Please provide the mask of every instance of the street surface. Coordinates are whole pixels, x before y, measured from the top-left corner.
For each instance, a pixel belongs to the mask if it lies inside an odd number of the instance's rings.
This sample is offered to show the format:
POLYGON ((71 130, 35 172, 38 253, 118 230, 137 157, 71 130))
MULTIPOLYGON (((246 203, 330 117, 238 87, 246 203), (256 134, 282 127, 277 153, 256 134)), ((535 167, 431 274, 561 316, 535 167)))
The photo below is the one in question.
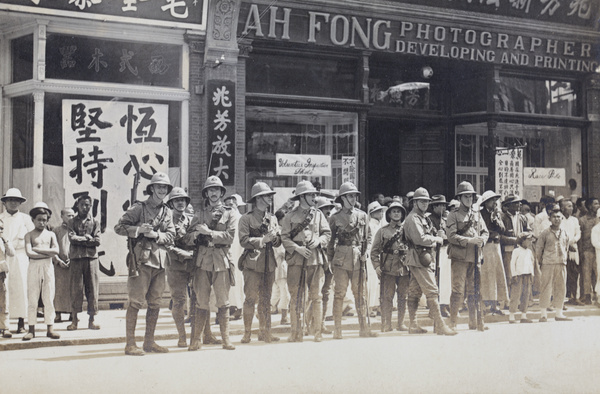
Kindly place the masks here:
POLYGON ((71 346, 5 351, 0 354, 0 393, 108 393, 161 393, 192 392, 227 393, 393 393, 587 393, 600 392, 600 316, 575 317, 574 322, 555 322, 511 325, 507 323, 489 324, 490 330, 483 333, 467 330, 465 325, 459 325, 459 336, 445 337, 429 334, 417 336, 394 332, 371 339, 359 338, 356 331, 344 331, 345 340, 333 340, 329 334, 322 343, 314 343, 311 337, 305 337, 305 343, 287 343, 283 337, 280 343, 266 344, 254 340, 248 345, 239 345, 240 336, 233 336, 236 351, 227 351, 218 346, 206 346, 196 353, 175 347, 176 340, 158 341, 172 350, 169 354, 148 354, 142 357, 124 356, 122 344, 71 346))

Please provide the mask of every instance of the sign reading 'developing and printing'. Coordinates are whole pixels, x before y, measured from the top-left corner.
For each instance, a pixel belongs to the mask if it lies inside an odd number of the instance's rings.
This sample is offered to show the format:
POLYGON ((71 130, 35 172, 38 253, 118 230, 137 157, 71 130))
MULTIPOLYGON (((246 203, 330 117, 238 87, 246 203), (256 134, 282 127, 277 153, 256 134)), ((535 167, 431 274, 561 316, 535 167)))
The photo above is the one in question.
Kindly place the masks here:
MULTIPOLYGON (((578 72, 593 72, 599 67, 598 56, 598 47, 593 39, 575 40, 556 38, 543 33, 520 34, 483 28, 462 27, 448 22, 428 23, 398 14, 394 18, 387 19, 322 11, 243 3, 239 18, 238 35, 249 38, 367 50, 419 56, 460 60, 578 72)), ((570 1, 575 7, 569 10, 564 4, 568 1, 539 0, 534 7, 526 8, 531 12, 538 12, 539 5, 547 4, 539 9, 541 14, 552 14, 565 13, 565 19, 579 26, 598 13, 598 4, 589 0, 570 1)), ((495 3, 501 0, 491 0, 495 3)), ((510 2, 515 4, 524 2, 510 2)))
POLYGON ((157 26, 180 27, 184 28, 205 30, 208 0, 78 0, 1 0, 0 10, 20 11, 41 14, 94 19, 119 21, 123 22, 140 23, 157 26))
POLYGON ((100 221, 102 230, 102 244, 100 250, 105 251, 107 260, 115 263, 118 272, 126 272, 125 264, 126 244, 124 238, 115 234, 113 228, 123 213, 137 200, 146 200, 145 190, 153 174, 158 171, 168 173, 168 105, 128 102, 84 100, 62 100, 63 176, 66 202, 69 206, 79 195, 86 194, 92 197, 95 217, 100 221))
POLYGON ((523 158, 524 148, 513 148, 509 149, 503 148, 496 150, 495 161, 496 175, 495 173, 496 192, 502 196, 502 199, 511 194, 520 196, 523 192, 523 158))
POLYGON ((566 170, 563 168, 549 168, 529 167, 525 167, 524 170, 523 181, 525 186, 551 186, 566 187, 566 170))
POLYGON ((276 174, 279 176, 331 176, 332 174, 331 155, 315 155, 305 154, 301 155, 295 154, 282 154, 278 153, 276 156, 276 174))

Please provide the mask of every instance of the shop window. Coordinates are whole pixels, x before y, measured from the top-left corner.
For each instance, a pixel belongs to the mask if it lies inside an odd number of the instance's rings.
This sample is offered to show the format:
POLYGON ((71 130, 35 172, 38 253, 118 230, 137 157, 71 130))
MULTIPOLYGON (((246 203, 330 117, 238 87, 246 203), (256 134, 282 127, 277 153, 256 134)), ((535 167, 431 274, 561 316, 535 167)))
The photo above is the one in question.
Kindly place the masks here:
MULTIPOLYGON (((582 179, 581 170, 582 154, 581 131, 576 128, 530 125, 507 123, 499 123, 495 130, 495 143, 498 148, 506 148, 523 147, 523 167, 544 168, 557 169, 565 173, 564 185, 528 185, 525 180, 523 186, 523 197, 536 201, 543 195, 552 190, 557 195, 569 196, 576 195, 581 196, 582 191, 581 186, 582 179)), ((490 162, 495 157, 489 157, 487 123, 456 126, 455 132, 456 148, 455 154, 456 174, 456 185, 464 180, 470 181, 478 192, 482 193, 488 187, 494 188, 494 185, 486 184, 490 162)))
POLYGON ((12 82, 14 83, 32 79, 33 77, 33 35, 29 35, 11 40, 12 64, 12 82))
POLYGON ((33 126, 34 112, 34 104, 32 95, 11 98, 12 108, 12 165, 13 169, 21 169, 33 167, 33 138, 34 130, 33 126))
POLYGON ((581 116, 579 93, 580 88, 578 83, 569 81, 559 80, 526 78, 522 77, 501 76, 498 88, 498 96, 500 103, 500 111, 505 112, 510 112, 553 115, 573 117, 581 116))
POLYGON ((49 34, 47 39, 46 60, 46 77, 56 79, 105 82, 153 86, 173 87, 181 88, 181 47, 176 45, 104 40, 86 37, 49 34))
POLYGON ((451 91, 452 99, 452 107, 453 113, 459 114, 464 113, 482 112, 487 110, 487 98, 486 79, 483 77, 474 77, 469 79, 463 79, 452 81, 452 87, 451 91))
POLYGON ((252 107, 247 110, 246 133, 246 171, 248 175, 247 182, 250 188, 256 180, 263 180, 275 187, 292 188, 302 179, 307 179, 325 189, 337 189, 348 175, 342 159, 350 157, 356 159, 358 153, 357 140, 357 115, 352 113, 341 113, 329 111, 314 111, 257 107, 252 107), (331 156, 331 175, 323 176, 300 175, 296 176, 282 176, 277 173, 276 154, 287 154, 307 156, 320 155, 331 156))
POLYGON ((292 55, 283 53, 253 53, 247 61, 247 90, 251 93, 259 93, 337 98, 348 99, 357 99, 356 75, 358 70, 358 60, 351 58, 331 58, 324 55, 313 56, 296 53, 292 55))

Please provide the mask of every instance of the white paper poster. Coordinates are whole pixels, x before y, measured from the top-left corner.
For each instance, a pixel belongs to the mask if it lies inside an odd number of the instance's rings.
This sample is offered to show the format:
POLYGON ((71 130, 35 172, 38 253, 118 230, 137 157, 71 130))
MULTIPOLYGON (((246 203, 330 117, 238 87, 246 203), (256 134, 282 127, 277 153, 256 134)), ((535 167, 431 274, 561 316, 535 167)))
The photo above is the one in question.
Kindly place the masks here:
POLYGON ((496 150, 495 162, 496 168, 496 192, 501 195, 503 200, 508 195, 512 194, 522 196, 523 190, 523 148, 517 148, 507 149, 503 148, 496 150))
POLYGON ((293 154, 284 154, 276 153, 276 174, 279 176, 332 176, 331 155, 317 155, 305 154, 301 155, 293 154))

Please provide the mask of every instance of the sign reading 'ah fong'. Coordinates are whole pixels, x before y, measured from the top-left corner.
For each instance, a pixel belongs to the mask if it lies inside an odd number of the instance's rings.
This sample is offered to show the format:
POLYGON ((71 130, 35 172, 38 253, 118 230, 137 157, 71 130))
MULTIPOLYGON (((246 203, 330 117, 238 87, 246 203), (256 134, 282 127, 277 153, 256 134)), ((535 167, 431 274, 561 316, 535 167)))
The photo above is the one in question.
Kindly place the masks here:
POLYGON ((276 174, 279 176, 332 176, 331 156, 327 155, 311 155, 307 154, 303 155, 289 154, 277 154, 276 155, 276 174))
POLYGON ((597 48, 592 41, 588 42, 557 39, 541 35, 525 35, 441 24, 425 23, 409 20, 378 19, 367 17, 244 3, 240 15, 240 35, 256 38, 350 48, 365 49, 403 54, 510 65, 526 66, 538 68, 583 72, 593 72, 599 66, 597 48), (270 17, 260 17, 266 14, 270 17))

